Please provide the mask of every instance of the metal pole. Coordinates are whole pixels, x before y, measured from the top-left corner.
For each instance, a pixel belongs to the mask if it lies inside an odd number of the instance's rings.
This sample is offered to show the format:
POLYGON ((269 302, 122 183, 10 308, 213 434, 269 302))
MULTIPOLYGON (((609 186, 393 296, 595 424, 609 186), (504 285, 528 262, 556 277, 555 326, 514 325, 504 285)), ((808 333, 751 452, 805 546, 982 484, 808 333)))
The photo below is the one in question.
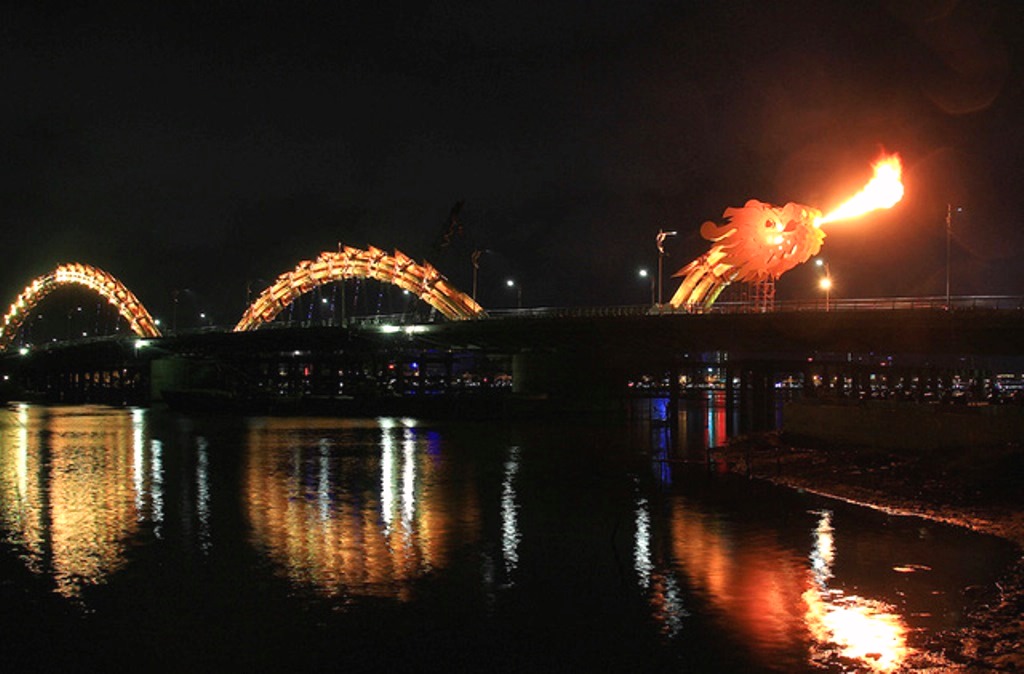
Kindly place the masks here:
POLYGON ((479 261, 482 251, 480 250, 475 250, 471 255, 471 263, 473 267, 472 286, 472 298, 475 302, 477 298, 479 261))
POLYGON ((662 304, 663 298, 662 291, 663 259, 666 254, 664 250, 664 242, 667 237, 676 235, 677 231, 667 231, 659 229, 656 239, 656 245, 659 254, 658 259, 658 277, 657 281, 658 287, 658 307, 662 304))
POLYGON ((946 303, 945 307, 948 312, 951 306, 951 221, 952 213, 951 204, 947 204, 946 227, 946 303))
POLYGON ((341 288, 341 323, 342 327, 347 327, 346 316, 346 291, 345 293, 347 279, 343 277, 340 282, 341 288))
POLYGON ((663 265, 664 252, 659 249, 658 264, 657 295, 657 304, 659 307, 662 303, 662 287, 663 265))
POLYGON ((829 266, 826 261, 825 266, 826 277, 827 281, 826 296, 826 312, 830 311, 830 299, 832 283, 831 275, 829 266))

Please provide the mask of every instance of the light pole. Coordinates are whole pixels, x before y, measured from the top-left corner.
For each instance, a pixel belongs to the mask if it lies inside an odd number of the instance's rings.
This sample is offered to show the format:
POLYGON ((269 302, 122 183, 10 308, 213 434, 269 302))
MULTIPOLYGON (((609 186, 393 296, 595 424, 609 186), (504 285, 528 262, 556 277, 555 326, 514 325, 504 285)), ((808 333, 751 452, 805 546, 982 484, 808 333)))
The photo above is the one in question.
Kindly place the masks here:
POLYGON ((471 255, 471 260, 473 269, 472 284, 472 297, 475 302, 477 298, 478 282, 478 274, 480 266, 480 259, 482 254, 492 252, 488 249, 475 249, 471 255))
POLYGON ((656 239, 656 244, 658 251, 658 268, 657 291, 657 303, 660 307, 662 303, 662 296, 663 260, 666 255, 664 248, 664 242, 667 237, 677 235, 677 231, 667 231, 659 229, 656 239))
POLYGON ((820 259, 815 262, 816 266, 824 268, 825 276, 820 279, 819 286, 826 294, 826 302, 825 307, 827 312, 830 311, 830 293, 833 284, 828 263, 820 259))
POLYGON ((472 299, 476 302, 478 283, 479 261, 482 251, 478 249, 471 254, 471 261, 473 270, 472 275, 472 299))
POLYGON ((515 288, 517 295, 517 309, 522 309, 522 289, 513 279, 509 279, 505 282, 508 288, 515 288))
MULTIPOLYGON (((951 247, 952 221, 953 209, 951 204, 947 204, 946 225, 946 302, 945 307, 948 312, 951 306, 951 247)), ((959 213, 962 212, 962 208, 958 207, 955 212, 959 213)))

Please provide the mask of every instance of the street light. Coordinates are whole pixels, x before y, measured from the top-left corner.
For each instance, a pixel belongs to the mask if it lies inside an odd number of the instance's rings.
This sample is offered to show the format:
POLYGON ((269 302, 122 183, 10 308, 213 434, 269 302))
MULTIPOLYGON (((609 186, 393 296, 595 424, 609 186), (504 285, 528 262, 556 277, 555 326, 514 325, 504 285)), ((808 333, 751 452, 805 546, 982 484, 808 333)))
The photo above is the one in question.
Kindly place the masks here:
POLYGON ((514 288, 517 293, 517 308, 522 310, 522 288, 512 279, 507 279, 506 285, 509 289, 514 288))
POLYGON ((656 246, 658 250, 658 261, 657 298, 659 307, 662 303, 662 288, 663 266, 663 258, 667 255, 664 249, 664 242, 667 237, 677 235, 677 231, 667 231, 659 229, 656 239, 656 246))
POLYGON ((815 261, 816 266, 825 268, 824 269, 826 275, 819 280, 819 287, 826 292, 826 311, 830 311, 830 294, 833 284, 828 263, 820 259, 815 261))
POLYGON ((820 282, 819 285, 821 289, 825 290, 826 294, 826 311, 830 311, 830 292, 832 285, 832 280, 828 277, 823 277, 820 282))
MULTIPOLYGON (((653 305, 655 302, 655 282, 654 278, 650 278, 650 284, 651 304, 653 305)), ((643 280, 649 279, 650 275, 646 268, 640 268, 638 271, 638 277, 643 280)))

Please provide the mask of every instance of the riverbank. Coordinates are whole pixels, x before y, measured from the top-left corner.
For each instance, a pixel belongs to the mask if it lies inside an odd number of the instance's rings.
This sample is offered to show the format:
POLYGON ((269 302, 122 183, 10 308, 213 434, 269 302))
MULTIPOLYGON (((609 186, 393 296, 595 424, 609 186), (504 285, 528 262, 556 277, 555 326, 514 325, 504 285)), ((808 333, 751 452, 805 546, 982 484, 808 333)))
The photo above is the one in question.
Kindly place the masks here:
POLYGON ((994 587, 964 589, 970 606, 965 627, 943 637, 941 646, 948 658, 972 672, 1024 672, 1024 486, 1020 481, 1024 471, 1024 450, 1017 444, 967 451, 949 449, 924 452, 885 450, 851 446, 807 448, 787 444, 786 439, 774 433, 742 438, 712 452, 713 459, 724 462, 732 470, 783 485, 895 513, 919 516, 1002 537, 1016 544, 1023 554, 994 587))

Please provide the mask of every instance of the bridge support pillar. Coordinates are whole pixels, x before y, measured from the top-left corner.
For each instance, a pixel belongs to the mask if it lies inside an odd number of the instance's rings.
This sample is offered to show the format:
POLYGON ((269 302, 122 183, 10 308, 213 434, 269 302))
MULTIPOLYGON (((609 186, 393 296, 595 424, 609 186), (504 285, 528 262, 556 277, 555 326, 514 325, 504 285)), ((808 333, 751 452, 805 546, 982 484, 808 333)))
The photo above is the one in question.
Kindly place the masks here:
POLYGON ((601 354, 587 351, 566 352, 562 351, 553 352, 526 352, 514 355, 512 360, 513 390, 516 395, 546 398, 559 407, 572 410, 604 410, 621 408, 626 390, 626 369, 611 362, 601 354))

